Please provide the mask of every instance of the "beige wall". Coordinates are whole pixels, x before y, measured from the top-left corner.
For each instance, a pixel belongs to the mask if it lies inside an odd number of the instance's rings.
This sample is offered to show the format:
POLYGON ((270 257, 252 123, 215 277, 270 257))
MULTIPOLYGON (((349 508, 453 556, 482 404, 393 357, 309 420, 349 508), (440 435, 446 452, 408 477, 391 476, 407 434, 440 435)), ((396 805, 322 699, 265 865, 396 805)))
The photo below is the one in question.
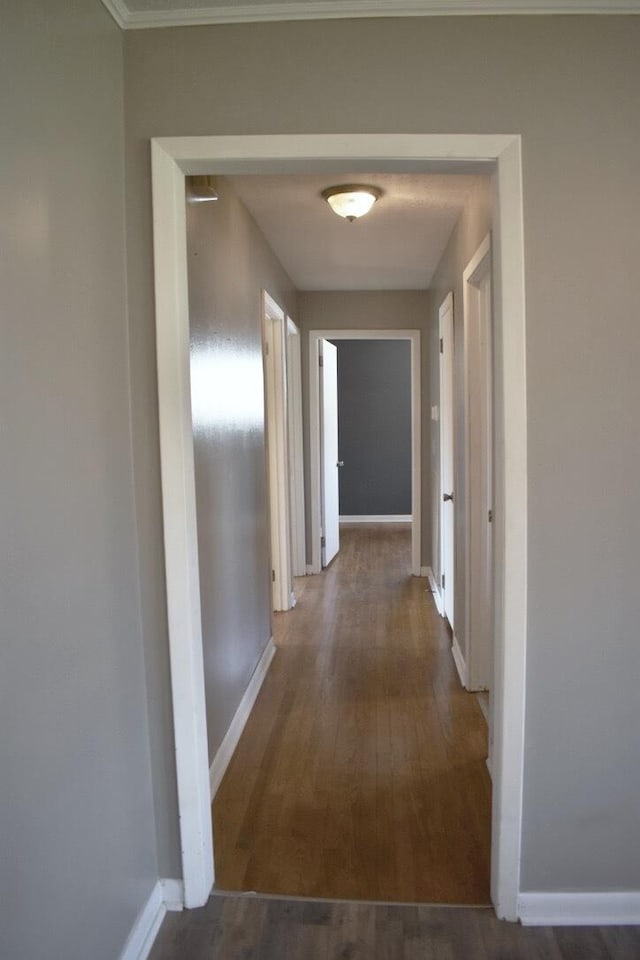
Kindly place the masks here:
POLYGON ((640 788, 638 702, 640 594, 637 584, 640 502, 636 420, 640 402, 636 274, 640 154, 638 109, 640 17, 469 17, 280 23, 129 32, 125 39, 129 270, 134 432, 142 576, 142 602, 152 698, 165 702, 168 687, 158 464, 148 139, 152 136, 312 132, 494 132, 522 134, 526 273, 529 497, 528 583, 529 587, 522 887, 545 890, 640 889, 640 788))
POLYGON ((264 399, 261 321, 263 288, 295 320, 296 294, 292 284, 226 178, 218 178, 218 202, 187 204, 187 226, 192 394, 200 582, 209 757, 211 761, 227 731, 259 659, 271 635, 270 552, 265 468, 264 399))
POLYGON ((140 614, 131 435, 125 275, 122 36, 105 9, 97 0, 24 0, 2 4, 0 39, 0 331, 1 451, 0 518, 0 955, 7 960, 112 960, 120 955, 137 915, 154 888, 158 874, 140 614))
MULTIPOLYGON (((423 427, 429 416, 428 361, 429 308, 430 302, 428 291, 301 291, 298 296, 302 351, 303 395, 303 416, 305 455, 305 490, 308 505, 309 491, 309 400, 308 379, 309 345, 308 331, 330 329, 416 329, 421 331, 421 412, 423 427)), ((430 499, 428 452, 422 444, 422 564, 428 566, 431 535, 429 505, 430 499)), ((311 563, 310 511, 307 507, 307 562, 311 563)))
MULTIPOLYGON (((467 651, 465 613, 465 554, 466 492, 464 433, 464 353, 463 272, 476 250, 491 228, 492 189, 489 177, 478 177, 474 188, 468 196, 463 210, 435 272, 431 286, 431 314, 427 338, 429 342, 429 405, 440 407, 439 386, 439 309, 448 293, 453 293, 454 337, 454 466, 455 488, 455 634, 464 657, 467 651)), ((438 584, 441 580, 439 514, 441 493, 440 484, 440 422, 431 421, 425 431, 429 446, 429 464, 431 483, 431 500, 430 504, 432 539, 431 552, 431 565, 438 584)))

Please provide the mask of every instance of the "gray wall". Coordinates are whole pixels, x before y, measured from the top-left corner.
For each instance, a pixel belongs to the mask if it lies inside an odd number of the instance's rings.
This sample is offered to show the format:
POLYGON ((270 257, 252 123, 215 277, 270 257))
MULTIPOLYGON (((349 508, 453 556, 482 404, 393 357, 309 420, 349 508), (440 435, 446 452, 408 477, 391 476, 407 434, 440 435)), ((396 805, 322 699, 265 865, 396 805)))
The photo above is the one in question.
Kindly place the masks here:
MULTIPOLYGON (((298 295, 299 324, 301 329, 303 397, 303 420, 305 451, 305 487, 308 498, 309 484, 308 466, 309 462, 308 335, 308 330, 353 329, 415 329, 421 331, 421 414, 423 426, 428 421, 429 399, 428 374, 428 340, 430 313, 430 296, 428 291, 301 291, 298 295)), ((430 510, 422 508, 422 563, 428 565, 431 540, 430 510)), ((428 447, 422 442, 422 503, 427 506, 430 501, 428 447)), ((307 550, 310 548, 309 510, 307 510, 307 550)), ((309 553, 306 561, 312 562, 309 553)))
POLYGON ((0 158, 0 255, 2 433, 0 519, 3 548, 0 557, 0 766, 2 786, 0 841, 0 955, 8 960, 112 960, 120 954, 127 936, 158 875, 148 739, 135 529, 125 285, 122 48, 121 34, 98 0, 3 3, 0 37, 0 89, 2 126, 0 158))
POLYGON ((336 340, 338 363, 338 415, 339 457, 345 463, 339 472, 339 499, 341 515, 379 515, 412 514, 411 402, 411 345, 409 341, 361 340, 336 340))
POLYGON ((166 698, 168 686, 163 598, 161 516, 159 495, 148 138, 163 135, 346 132, 502 132, 522 134, 527 327, 527 383, 529 464, 528 623, 522 888, 556 890, 640 889, 640 848, 630 840, 640 834, 640 732, 638 706, 640 593, 636 586, 640 523, 639 457, 636 437, 640 392, 636 276, 640 151, 638 102, 640 17, 529 17, 521 16, 359 20, 257 24, 128 32, 126 39, 128 246, 136 480, 139 499, 143 614, 148 653, 150 693, 157 703, 166 698))
MULTIPOLYGON (((478 177, 474 188, 466 199, 465 206, 451 236, 432 280, 431 318, 429 335, 430 349, 430 375, 431 405, 440 408, 439 385, 439 309, 448 293, 453 292, 454 316, 454 465, 455 489, 455 588, 454 607, 455 633, 463 656, 467 656, 465 612, 465 558, 466 486, 464 444, 464 368, 463 272, 482 241, 491 229, 492 184, 489 178, 478 177)), ((440 576, 440 545, 439 512, 441 492, 440 485, 440 455, 439 422, 431 420, 429 434, 431 482, 432 542, 432 568, 438 583, 440 576)))
POLYGON ((264 287, 288 314, 295 318, 295 290, 248 213, 226 179, 218 178, 218 202, 188 204, 187 222, 192 390, 201 599, 209 756, 211 761, 221 743, 271 633, 270 554, 267 507, 264 431, 264 396, 261 327, 261 291, 264 287))

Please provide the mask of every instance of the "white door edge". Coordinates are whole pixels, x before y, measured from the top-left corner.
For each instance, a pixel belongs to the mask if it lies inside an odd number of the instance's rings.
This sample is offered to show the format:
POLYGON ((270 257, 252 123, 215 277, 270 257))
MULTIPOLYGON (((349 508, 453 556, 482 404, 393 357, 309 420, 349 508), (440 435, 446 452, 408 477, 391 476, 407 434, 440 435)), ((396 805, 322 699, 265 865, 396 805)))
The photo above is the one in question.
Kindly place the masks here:
POLYGON ((453 293, 449 291, 440 305, 438 314, 440 350, 439 359, 439 429, 440 451, 439 528, 440 540, 440 582, 443 611, 451 628, 455 633, 455 514, 457 491, 457 481, 455 477, 455 421, 454 410, 455 398, 454 339, 454 304, 453 293), (445 487, 449 487, 448 493, 453 493, 454 499, 447 507, 444 500, 445 487), (446 513, 452 513, 450 534, 445 537, 446 521, 446 513), (449 450, 448 459, 444 454, 446 429, 450 432, 449 450), (445 332, 445 319, 448 315, 449 330, 445 332), (447 340, 448 351, 443 354, 443 344, 447 340), (448 397, 444 396, 446 379, 448 383, 448 397), (451 475, 447 480, 445 475, 450 469, 451 475), (451 556, 448 557, 445 542, 451 556), (446 459, 451 460, 448 465, 446 459))
POLYGON ((270 509, 270 537, 273 572, 273 609, 277 611, 289 611, 292 587, 291 576, 291 550, 287 421, 286 376, 286 319, 284 311, 267 291, 262 290, 262 312, 265 378, 266 382, 265 396, 266 404, 265 414, 268 492, 270 509))
MULTIPOLYGON (((473 360, 479 358, 470 356, 474 350, 470 325, 480 306, 478 285, 487 275, 491 281, 491 237, 487 234, 463 272, 463 339, 464 343, 463 388, 466 523, 464 532, 465 624, 464 648, 470 690, 486 689, 489 681, 482 654, 488 639, 482 626, 476 585, 480 583, 487 572, 479 568, 481 561, 480 553, 489 554, 487 539, 491 532, 485 521, 488 510, 493 506, 484 487, 480 466, 472 455, 470 424, 472 411, 471 380, 473 360), (474 496, 473 491, 480 491, 480 496, 474 496)), ((478 457, 484 462, 491 435, 489 426, 482 440, 483 448, 478 457)))

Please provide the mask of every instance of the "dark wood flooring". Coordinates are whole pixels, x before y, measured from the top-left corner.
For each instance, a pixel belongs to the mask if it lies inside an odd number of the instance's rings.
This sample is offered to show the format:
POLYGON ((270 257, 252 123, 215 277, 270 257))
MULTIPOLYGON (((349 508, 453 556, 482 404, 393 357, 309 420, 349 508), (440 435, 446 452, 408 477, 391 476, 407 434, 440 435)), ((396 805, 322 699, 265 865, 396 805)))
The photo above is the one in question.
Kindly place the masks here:
POLYGON ((168 914, 148 960, 637 960, 640 956, 640 927, 527 928, 498 921, 491 908, 412 906, 296 901, 245 896, 216 895, 201 909, 168 914))
POLYGON ((490 782, 486 767, 487 729, 476 697, 461 688, 450 652, 450 639, 433 604, 426 580, 410 576, 410 535, 408 525, 378 524, 343 528, 341 552, 325 573, 296 581, 297 605, 293 611, 276 616, 274 633, 278 650, 213 807, 217 889, 297 896, 427 903, 489 904, 490 782))

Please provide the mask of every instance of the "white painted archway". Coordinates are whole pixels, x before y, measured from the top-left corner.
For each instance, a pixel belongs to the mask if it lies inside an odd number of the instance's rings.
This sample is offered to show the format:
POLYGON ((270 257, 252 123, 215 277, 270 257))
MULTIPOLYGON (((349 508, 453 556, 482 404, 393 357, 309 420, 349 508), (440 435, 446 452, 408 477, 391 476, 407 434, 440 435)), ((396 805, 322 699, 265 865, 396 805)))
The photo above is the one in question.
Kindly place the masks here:
POLYGON ((520 137, 511 135, 321 134, 297 135, 163 138, 152 141, 152 157, 156 322, 162 481, 171 668, 183 871, 186 907, 205 903, 214 880, 206 731, 189 372, 189 328, 186 260, 185 175, 209 173, 272 173, 338 171, 346 167, 397 171, 458 169, 468 162, 495 164, 498 200, 494 216, 495 254, 499 280, 496 298, 497 369, 496 374, 496 512, 495 643, 492 847, 492 899, 499 917, 517 920, 521 837, 527 593, 527 507, 525 321, 523 219, 520 137))

